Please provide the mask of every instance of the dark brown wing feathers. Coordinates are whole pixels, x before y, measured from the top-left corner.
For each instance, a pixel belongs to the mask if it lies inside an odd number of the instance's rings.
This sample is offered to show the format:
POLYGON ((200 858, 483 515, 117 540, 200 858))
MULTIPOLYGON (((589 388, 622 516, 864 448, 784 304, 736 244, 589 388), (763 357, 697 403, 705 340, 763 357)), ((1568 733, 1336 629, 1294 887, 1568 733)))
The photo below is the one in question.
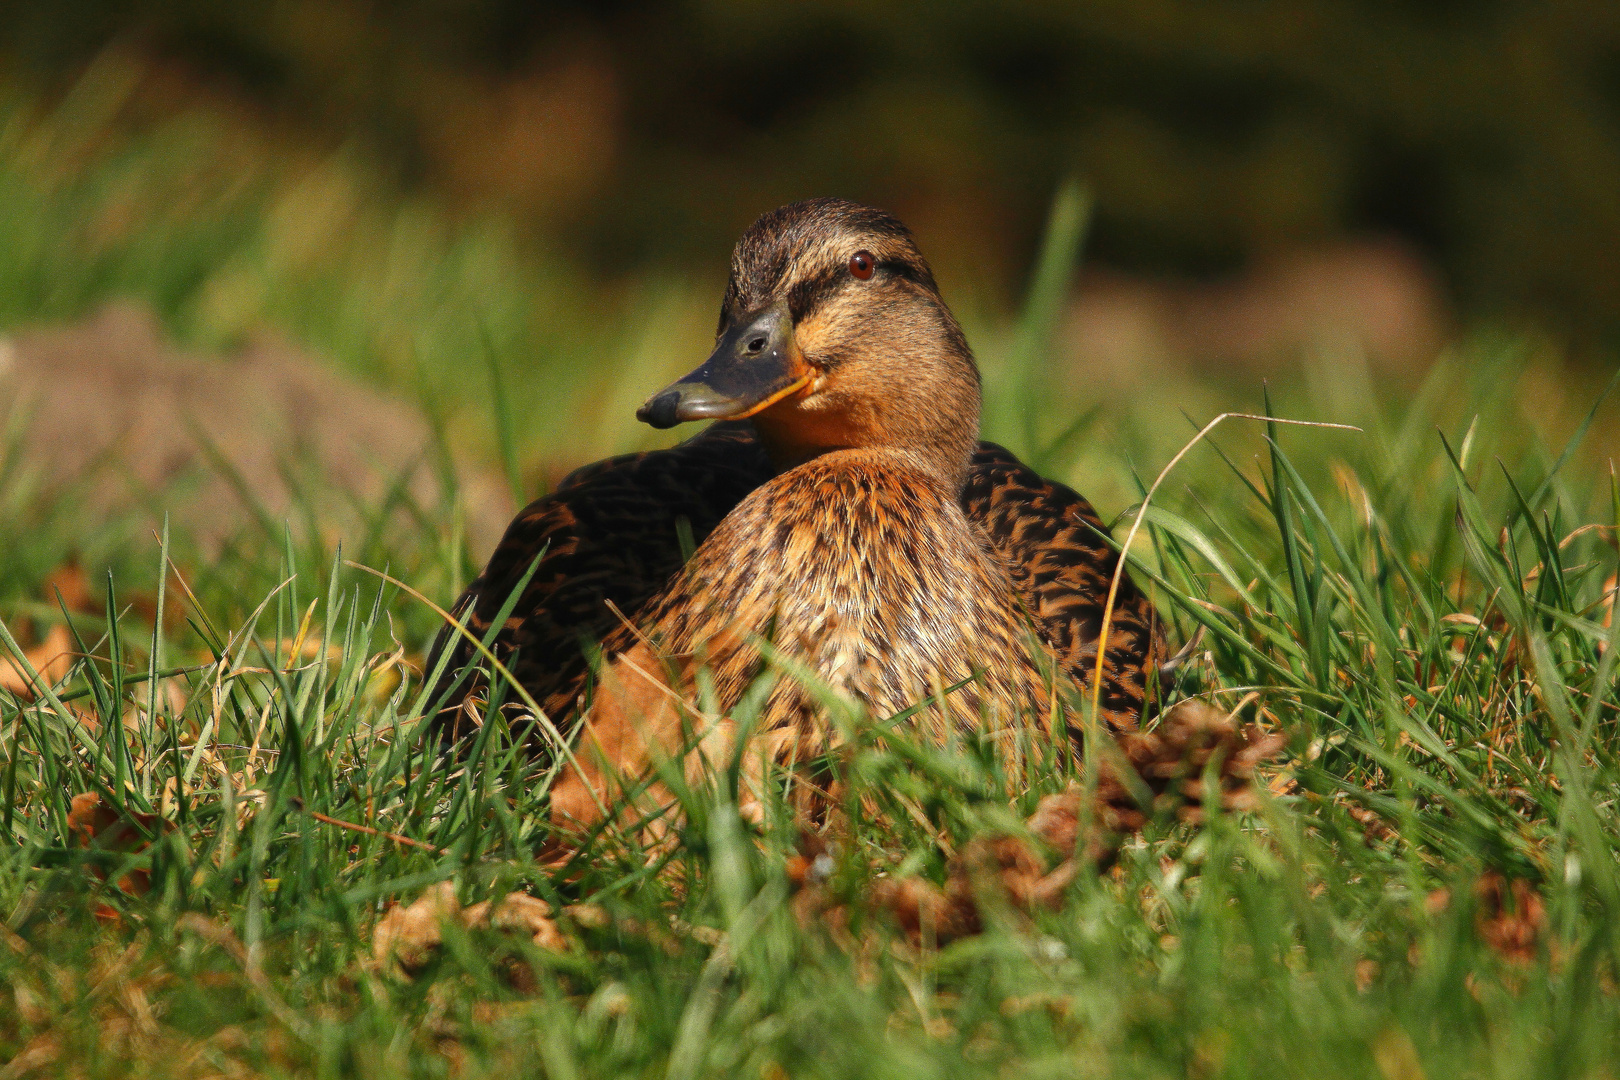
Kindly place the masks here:
MULTIPOLYGON (((682 566, 681 519, 688 521, 694 542, 700 542, 739 501, 771 475, 769 465, 747 427, 715 425, 693 440, 666 450, 611 458, 580 469, 563 480, 555 492, 530 504, 513 520, 482 574, 467 587, 452 611, 480 639, 538 555, 541 561, 492 648, 552 719, 563 718, 584 688, 589 670, 587 650, 621 629, 620 612, 632 620, 682 566)), ((452 652, 431 703, 478 654, 466 639, 446 626, 435 641, 425 666, 431 675, 445 649, 452 652)), ((440 707, 452 733, 461 729, 459 713, 452 711, 475 685, 465 681, 440 707)))
MULTIPOLYGON (((682 566, 681 518, 689 524, 692 542, 700 544, 743 498, 770 478, 773 470, 747 424, 716 424, 692 440, 669 449, 608 459, 571 473, 553 493, 528 506, 512 523, 483 573, 469 585, 453 611, 481 638, 538 554, 545 552, 493 648, 554 721, 572 712, 589 676, 588 651, 599 641, 611 652, 629 640, 622 621, 639 622, 646 606, 682 566)), ((1088 502, 1068 487, 1040 476, 999 445, 980 443, 960 502, 1005 565, 1034 623, 1066 674, 1081 686, 1090 687, 1096 660, 1096 641, 1116 554, 1100 536, 1106 529, 1088 502)), ((1133 729, 1143 708, 1146 673, 1163 658, 1163 644, 1150 603, 1126 576, 1116 602, 1103 673, 1102 718, 1117 730, 1133 729)), ((447 627, 431 648, 426 670, 434 671, 445 648, 452 652, 434 696, 443 696, 460 669, 476 658, 475 650, 447 627)), ((442 702, 441 723, 447 734, 462 729, 460 703, 474 684, 466 680, 442 702)))
MULTIPOLYGON (((1081 686, 1090 688, 1096 672, 1097 644, 1117 554, 1105 538, 1109 532, 1089 502, 1066 485, 1044 478, 997 444, 980 442, 961 499, 969 518, 978 524, 1008 567, 1046 644, 1053 650, 1060 668, 1081 686)), ((1151 603, 1126 574, 1117 591, 1104 661, 1100 706, 1103 720, 1117 730, 1135 729, 1144 707, 1147 673, 1163 661, 1164 643, 1151 603)))

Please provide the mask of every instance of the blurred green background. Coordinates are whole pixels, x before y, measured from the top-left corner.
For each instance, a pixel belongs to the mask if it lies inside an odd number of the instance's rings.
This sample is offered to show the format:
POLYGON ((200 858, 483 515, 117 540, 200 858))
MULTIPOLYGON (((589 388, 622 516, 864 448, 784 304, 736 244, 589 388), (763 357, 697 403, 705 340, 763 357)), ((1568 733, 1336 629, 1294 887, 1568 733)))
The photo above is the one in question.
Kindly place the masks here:
MULTIPOLYGON (((514 506, 583 461, 668 440, 633 421, 640 399, 706 353, 732 242, 758 213, 792 199, 833 193, 894 209, 914 228, 986 369, 985 432, 1080 487, 1109 515, 1125 507, 1198 424, 1223 409, 1259 407, 1262 379, 1288 415, 1333 420, 1409 403, 1438 358, 1479 385, 1509 386, 1528 443, 1560 446, 1612 368, 1620 315, 1620 6, 1610 3, 1192 0, 1001 4, 519 3, 514 0, 336 0, 241 3, 64 0, 8 5, 0 22, 0 327, 49 394, 61 351, 29 337, 41 327, 82 327, 66 353, 95 357, 174 350, 177 364, 262 355, 351 377, 320 392, 329 413, 354 417, 362 454, 379 431, 427 439, 365 394, 381 394, 425 417, 442 457, 494 482, 494 499, 463 475, 462 510, 423 488, 410 528, 438 530, 436 595, 453 593, 514 506), (1060 245, 1056 292, 1028 305, 1042 238, 1065 184, 1072 245, 1060 245), (142 316, 95 322, 107 303, 132 301, 142 316)), ((67 549, 97 563, 127 549, 132 529, 101 497, 78 499, 50 464, 104 416, 25 429, 27 408, 4 415, 14 440, 0 460, 0 594, 29 594, 67 549)), ((292 481, 237 458, 230 503, 292 481)), ((323 512, 268 494, 252 525, 301 516, 316 534, 323 512)), ((1615 432, 1609 408, 1580 453, 1600 465, 1615 432)), ((1431 380, 1427 399, 1467 424, 1465 396, 1431 380)), ((139 509, 154 511, 167 465, 136 477, 139 509)), ((401 539, 367 525, 371 557, 400 559, 401 539)), ((127 440, 103 456, 164 462, 168 445, 134 456, 127 440)), ((264 397, 260 412, 291 414, 295 394, 264 397)), ((225 564, 217 534, 191 561, 225 564)), ((338 473, 328 448, 313 445, 315 473, 338 473)), ((132 534, 147 547, 155 511, 132 534)), ((196 395, 192 412, 229 414, 196 395)))
POLYGON ((1445 295, 1465 317, 1534 321, 1592 344, 1603 344, 1620 320, 1620 6, 1596 0, 1534 4, 1501 0, 1260 0, 926 4, 674 2, 536 3, 517 0, 317 0, 224 4, 193 0, 60 0, 10 4, 0 37, 8 80, 59 94, 110 47, 148 64, 140 96, 146 116, 206 100, 260 136, 312 148, 353 146, 390 181, 441 197, 462 211, 504 207, 531 241, 560 248, 592 277, 659 264, 714 280, 717 256, 760 209, 811 194, 836 193, 890 207, 915 224, 938 260, 1002 303, 1016 295, 1055 183, 1078 171, 1097 195, 1089 252, 1094 264, 1127 273, 1204 279, 1241 272, 1290 249, 1370 236, 1397 238, 1439 271, 1445 295))

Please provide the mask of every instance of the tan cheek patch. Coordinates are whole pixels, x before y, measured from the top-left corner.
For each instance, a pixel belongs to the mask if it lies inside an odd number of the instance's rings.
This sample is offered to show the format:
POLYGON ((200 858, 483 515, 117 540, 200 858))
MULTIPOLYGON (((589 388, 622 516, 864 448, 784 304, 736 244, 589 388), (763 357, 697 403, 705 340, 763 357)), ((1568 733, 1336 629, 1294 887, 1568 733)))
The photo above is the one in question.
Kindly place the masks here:
POLYGON ((872 315, 850 295, 842 293, 826 300, 794 327, 794 336, 802 353, 813 362, 834 355, 847 353, 856 336, 850 331, 872 315))

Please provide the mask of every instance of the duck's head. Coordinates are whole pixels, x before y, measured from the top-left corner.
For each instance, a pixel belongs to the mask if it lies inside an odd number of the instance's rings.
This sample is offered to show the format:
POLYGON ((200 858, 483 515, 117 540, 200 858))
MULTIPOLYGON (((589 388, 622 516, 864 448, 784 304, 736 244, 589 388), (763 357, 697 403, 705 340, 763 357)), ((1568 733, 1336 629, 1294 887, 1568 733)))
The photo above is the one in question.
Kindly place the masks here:
POLYGON ((691 420, 750 418, 778 466, 787 468, 829 450, 874 447, 902 450, 955 492, 963 484, 978 435, 980 378, 962 331, 940 297, 932 273, 903 224, 885 212, 838 199, 816 199, 787 206, 763 215, 737 243, 721 312, 716 349, 701 367, 650 398, 638 412, 638 418, 660 429, 691 420))

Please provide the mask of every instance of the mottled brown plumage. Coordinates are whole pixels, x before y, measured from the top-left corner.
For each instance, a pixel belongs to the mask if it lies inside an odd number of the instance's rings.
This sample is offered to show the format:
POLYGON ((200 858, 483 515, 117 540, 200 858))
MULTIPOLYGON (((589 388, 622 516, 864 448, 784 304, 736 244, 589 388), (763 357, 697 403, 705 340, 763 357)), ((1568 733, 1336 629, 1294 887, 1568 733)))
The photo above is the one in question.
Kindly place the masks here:
MULTIPOLYGON (((1060 671, 1075 684, 1089 689, 1095 679, 1098 641, 1111 580, 1117 565, 1117 553, 1107 540, 1108 530, 1090 503, 1066 485, 1044 478, 997 444, 980 442, 959 501, 1006 566, 1060 671)), ((1103 666, 1099 716, 1116 732, 1135 729, 1148 702, 1148 680, 1167 658, 1164 637, 1151 601, 1125 575, 1117 592, 1103 666)))
MULTIPOLYGON (((761 670, 761 655, 749 638, 760 635, 817 681, 855 700, 880 719, 964 681, 968 683, 943 695, 948 708, 918 721, 969 731, 986 726, 1010 733, 1028 714, 1045 715, 1049 690, 1032 653, 1033 640, 1011 576, 964 514, 948 484, 893 449, 863 448, 830 451, 773 478, 747 496, 701 545, 680 575, 651 603, 644 622, 656 653, 701 662, 711 674, 714 697, 726 711, 761 670)), ((825 724, 813 692, 798 678, 781 678, 761 705, 761 724, 778 758, 806 758, 838 741, 825 724)))
MULTIPOLYGON (((483 571, 459 598, 454 611, 481 638, 536 556, 541 563, 493 646, 550 717, 561 720, 575 709, 589 682, 588 646, 624 640, 623 621, 641 622, 647 602, 666 585, 682 564, 681 520, 696 546, 748 493, 771 478, 773 470, 748 421, 718 423, 673 448, 606 459, 570 473, 555 490, 517 515, 483 571)), ((1104 538, 1108 530, 1087 500, 1060 482, 1044 478, 994 442, 978 443, 959 502, 1017 585, 1041 635, 1069 681, 1089 687, 1095 668, 1095 647, 1116 555, 1104 538)), ((1165 657, 1153 607, 1127 576, 1122 580, 1110 631, 1101 702, 1105 721, 1118 731, 1134 728, 1143 707, 1148 672, 1165 657)), ((464 638, 446 631, 435 644, 427 668, 434 671, 443 648, 452 649, 442 689, 477 655, 464 638)), ((441 705, 451 720, 461 719, 455 708, 479 684, 467 681, 441 705)))
MULTIPOLYGON (((555 720, 584 700, 590 644, 603 642, 603 684, 586 712, 586 759, 638 773, 658 747, 676 748, 681 732, 676 700, 693 698, 692 670, 710 670, 714 738, 730 740, 727 713, 763 665, 756 643, 763 636, 803 671, 886 716, 971 675, 977 677, 915 723, 1008 729, 1047 714, 1055 660, 1057 682, 1090 685, 1103 603, 1116 560, 1091 506, 1066 487, 1041 478, 1000 447, 977 441, 979 385, 971 353, 904 227, 884 213, 833 200, 819 200, 767 214, 738 242, 715 355, 706 366, 649 401, 642 415, 660 426, 698 416, 752 416, 752 421, 721 424, 676 448, 592 465, 525 510, 455 610, 481 635, 537 554, 544 550, 534 577, 496 640, 497 651, 555 720), (698 544, 690 564, 681 570, 681 528, 698 544)), ((1147 671, 1163 652, 1149 603, 1126 578, 1118 599, 1104 668, 1103 717, 1118 730, 1136 726, 1147 671)), ((774 758, 799 758, 824 748, 832 738, 821 711, 796 679, 780 679, 765 700, 760 722, 774 758)), ((600 770, 587 761, 584 775, 566 775, 552 798, 565 816, 590 817, 587 804, 604 791, 600 770)), ((452 653, 452 671, 472 655, 462 643, 452 653)))

